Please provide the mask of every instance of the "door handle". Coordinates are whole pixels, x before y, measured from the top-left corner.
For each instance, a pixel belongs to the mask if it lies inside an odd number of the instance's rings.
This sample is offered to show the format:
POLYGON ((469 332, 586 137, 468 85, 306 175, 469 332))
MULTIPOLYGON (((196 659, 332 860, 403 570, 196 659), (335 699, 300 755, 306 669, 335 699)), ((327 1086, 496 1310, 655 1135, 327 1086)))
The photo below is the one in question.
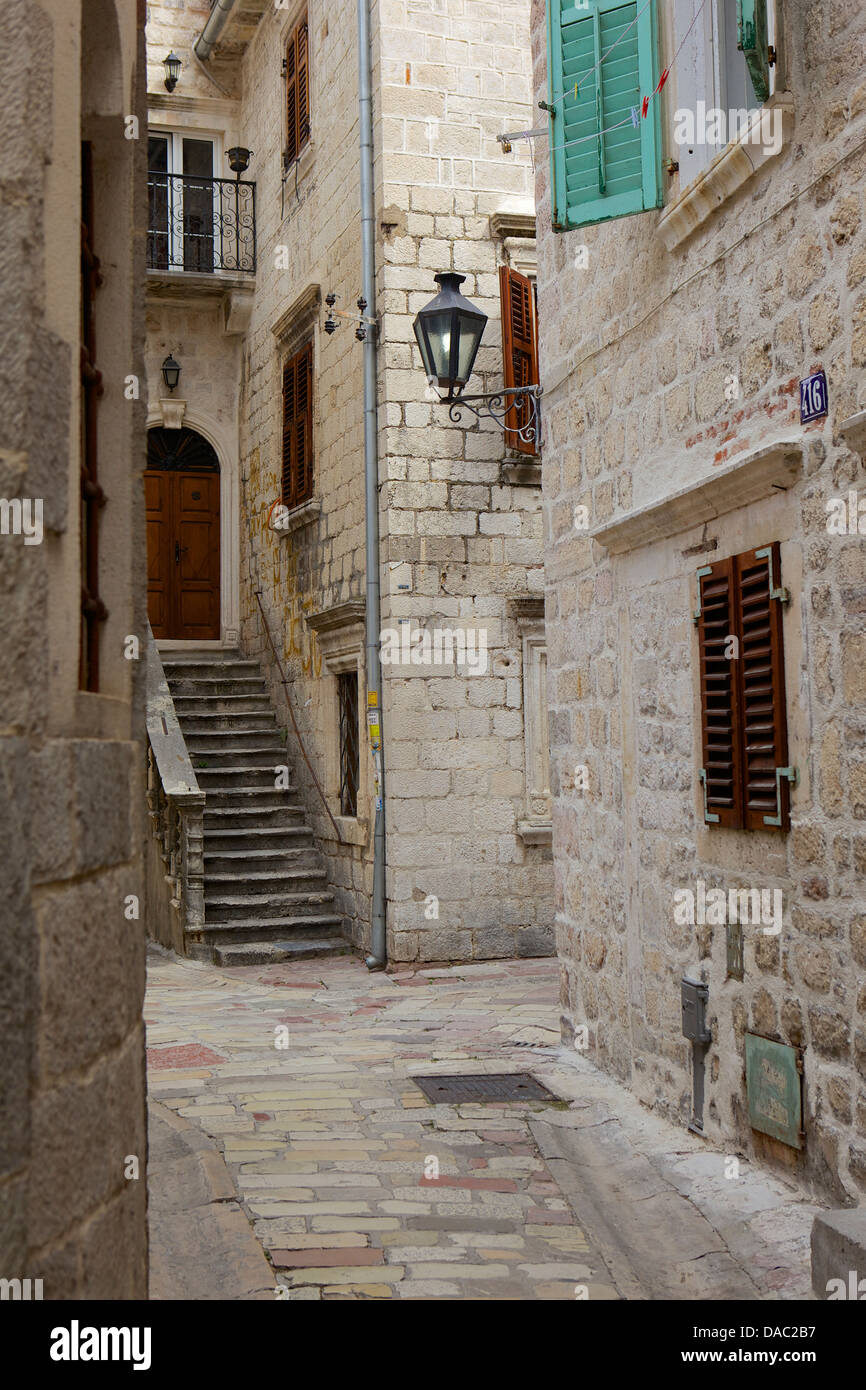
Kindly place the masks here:
POLYGON ((181 547, 177 540, 175 543, 175 560, 176 564, 180 564, 180 557, 181 553, 185 553, 189 547, 181 547))

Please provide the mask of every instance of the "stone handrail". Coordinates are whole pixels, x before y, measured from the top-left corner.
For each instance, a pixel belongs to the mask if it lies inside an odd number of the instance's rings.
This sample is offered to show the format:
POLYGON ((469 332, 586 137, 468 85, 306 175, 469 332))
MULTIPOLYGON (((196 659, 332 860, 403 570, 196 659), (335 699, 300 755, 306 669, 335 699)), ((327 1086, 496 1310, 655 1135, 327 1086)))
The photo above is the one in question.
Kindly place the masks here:
POLYGON ((203 854, 203 821, 205 793, 200 789, 182 733, 156 645, 148 624, 146 652, 147 801, 152 833, 159 849, 171 895, 170 905, 177 929, 166 938, 160 931, 157 938, 188 952, 190 940, 204 929, 203 854))

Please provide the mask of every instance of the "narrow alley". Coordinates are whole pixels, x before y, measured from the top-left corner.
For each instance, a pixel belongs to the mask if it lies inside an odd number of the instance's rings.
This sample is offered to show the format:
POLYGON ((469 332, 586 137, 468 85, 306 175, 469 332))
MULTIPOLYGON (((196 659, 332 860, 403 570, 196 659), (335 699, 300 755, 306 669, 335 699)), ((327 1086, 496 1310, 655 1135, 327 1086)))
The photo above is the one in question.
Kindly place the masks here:
MULTIPOLYGON (((194 1272, 181 1272, 189 1242, 178 1202, 171 1219, 151 1232, 152 1260, 167 1277, 158 1297, 553 1299, 809 1297, 809 1229, 817 1209, 796 1188, 742 1163, 734 1181, 729 1162, 689 1135, 646 1114, 619 1086, 561 1047, 558 1028, 558 969, 548 960, 509 961, 373 974, 352 957, 230 969, 184 960, 151 948, 146 1009, 150 1100, 214 1139, 274 1277, 247 1288, 203 1240, 194 1272), (444 1103, 428 1101, 413 1078, 454 1074, 464 1078, 529 1072, 555 1099, 444 1103), (620 1206, 625 1219, 628 1253, 607 1226, 620 1206), (584 1139, 580 1150, 555 1142, 564 1136, 584 1139)), ((228 1244, 228 1260, 249 1261, 251 1241, 228 1244)), ((152 1155, 151 1183, 159 1190, 167 1176, 152 1155)))

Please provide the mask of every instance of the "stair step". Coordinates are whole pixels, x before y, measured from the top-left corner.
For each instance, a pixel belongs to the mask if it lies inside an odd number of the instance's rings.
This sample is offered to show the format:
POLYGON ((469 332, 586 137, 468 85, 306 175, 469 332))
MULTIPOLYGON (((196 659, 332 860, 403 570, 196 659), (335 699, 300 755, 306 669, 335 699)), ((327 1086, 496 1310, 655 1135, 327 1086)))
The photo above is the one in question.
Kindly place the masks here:
MULTIPOLYGON (((206 790, 217 790, 208 779, 215 777, 226 777, 232 779, 251 779, 247 784, 250 790, 257 790, 261 787, 266 786, 278 791, 273 785, 278 774, 277 770, 288 766, 283 762, 271 766, 266 763, 254 764, 226 765, 221 757, 205 761, 204 765, 196 760, 197 755, 193 755, 192 761, 197 774, 203 774, 205 780, 204 785, 206 790)), ((227 790, 238 790, 234 785, 228 785, 227 790)))
POLYGON ((349 951, 349 944, 344 940, 324 938, 319 940, 245 943, 215 945, 213 949, 213 962, 223 967, 251 965, 256 966, 335 955, 346 955, 349 951))
MULTIPOLYGON (((276 883, 273 874, 267 872, 237 873, 217 871, 212 873, 207 871, 206 878, 206 884, 236 884, 240 885, 260 883, 276 883)), ((309 868, 302 866, 296 870, 289 870, 280 874, 277 884, 295 878, 327 878, 326 871, 322 867, 309 868)))
POLYGON ((238 713, 262 717, 266 715, 273 720, 274 715, 266 699, 258 695, 241 695, 222 694, 209 697, 203 697, 192 695, 172 695, 178 717, 183 725, 185 717, 200 718, 210 716, 234 716, 238 713))
POLYGON ((267 700, 267 686, 262 678, 240 677, 224 677, 214 680, 204 678, 195 680, 184 677, 172 677, 168 682, 173 699, 187 699, 222 700, 227 698, 252 697, 262 701, 267 700))
POLYGON ((226 919, 215 922, 205 921, 204 927, 199 929, 206 936, 213 934, 221 939, 227 939, 233 936, 243 940, 247 934, 264 933, 271 938, 275 934, 289 934, 302 938, 312 936, 325 936, 342 933, 343 917, 331 911, 317 914, 275 913, 254 922, 241 918, 226 919))
POLYGON ((266 869, 272 882, 283 878, 294 870, 322 871, 322 862, 317 850, 312 845, 300 848, 238 851, 206 850, 204 855, 205 873, 208 883, 223 875, 234 875, 251 879, 253 875, 243 875, 238 872, 248 866, 266 869))
POLYGON ((204 830, 206 843, 211 832, 223 829, 243 830, 257 837, 271 827, 285 832, 294 831, 297 836, 303 835, 312 839, 312 829, 304 823, 303 808, 289 809, 282 807, 249 807, 243 808, 215 807, 206 803, 204 810, 204 830))
POLYGON ((250 917, 256 917, 254 925, 258 926, 260 922, 286 914, 306 917, 315 914, 317 909, 326 910, 333 906, 334 894, 326 888, 303 890, 297 892, 283 891, 276 887, 269 893, 205 893, 205 920, 206 928, 224 921, 243 920, 250 926, 250 917))
POLYGON ((215 828, 205 827, 204 833, 206 850, 210 842, 233 844, 238 853, 245 851, 245 846, 240 843, 241 840, 252 839, 256 846, 275 844, 282 837, 294 839, 303 834, 312 835, 308 826, 272 826, 268 825, 256 826, 249 823, 241 827, 227 827, 223 826, 215 828))

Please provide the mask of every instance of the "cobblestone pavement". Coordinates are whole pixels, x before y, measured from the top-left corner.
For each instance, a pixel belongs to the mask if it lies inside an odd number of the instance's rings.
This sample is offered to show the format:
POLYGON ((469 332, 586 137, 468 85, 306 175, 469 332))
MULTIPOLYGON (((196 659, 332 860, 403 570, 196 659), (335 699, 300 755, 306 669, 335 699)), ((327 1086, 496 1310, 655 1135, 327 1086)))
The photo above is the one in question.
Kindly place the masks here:
POLYGON ((268 1253, 284 1296, 299 1298, 593 1299, 617 1297, 603 1263, 578 1226, 530 1136, 527 1120, 550 1109, 538 1103, 431 1105, 409 1077, 422 1072, 536 1070, 532 1045, 557 1045, 558 969, 553 961, 500 962, 419 973, 371 974, 355 958, 222 970, 151 952, 146 1014, 151 1095, 217 1139, 257 1234, 268 1253))
POLYGON ((736 1181, 730 1181, 730 1159, 703 1140, 646 1111, 623 1087, 559 1044, 558 967, 553 960, 522 960, 372 974, 354 957, 230 969, 182 960, 155 947, 150 954, 146 1012, 150 1096, 201 1128, 222 1150, 244 1209, 273 1267, 273 1296, 297 1299, 435 1298, 456 1299, 809 1298, 809 1228, 815 1211, 806 1194, 743 1159, 736 1181), (411 1078, 425 1073, 529 1071, 563 1100, 554 1102, 430 1104, 411 1078))

